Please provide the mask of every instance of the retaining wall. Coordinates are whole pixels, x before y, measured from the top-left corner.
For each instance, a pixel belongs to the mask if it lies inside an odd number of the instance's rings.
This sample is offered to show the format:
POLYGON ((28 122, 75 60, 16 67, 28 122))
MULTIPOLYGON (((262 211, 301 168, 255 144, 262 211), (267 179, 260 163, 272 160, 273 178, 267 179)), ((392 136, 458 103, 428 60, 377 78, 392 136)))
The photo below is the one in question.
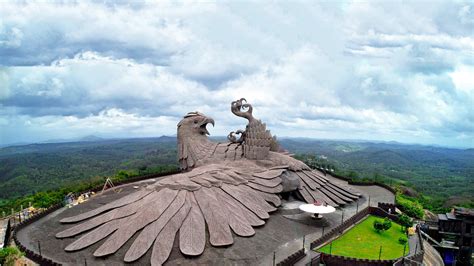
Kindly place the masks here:
POLYGON ((381 266, 389 266, 393 265, 396 260, 376 260, 362 259, 352 258, 341 256, 325 254, 326 253, 321 253, 321 262, 325 263, 327 265, 349 266, 368 266, 372 265, 381 266))
POLYGON ((55 262, 50 259, 46 258, 39 254, 27 248, 18 240, 17 236, 17 232, 26 226, 53 212, 63 207, 63 204, 57 204, 52 206, 44 211, 25 220, 14 226, 13 235, 13 239, 18 249, 25 253, 26 257, 40 265, 51 266, 62 265, 55 262))
POLYGON ((305 250, 303 249, 301 249, 299 250, 283 260, 276 265, 279 266, 290 266, 294 265, 294 264, 305 256, 305 250))
POLYGON ((395 194, 396 194, 396 190, 389 186, 389 185, 375 181, 367 182, 362 181, 358 181, 353 179, 338 175, 334 173, 326 173, 326 171, 321 169, 318 170, 323 171, 324 175, 328 174, 336 178, 346 181, 350 184, 352 185, 369 186, 376 185, 384 188, 390 191, 395 194))

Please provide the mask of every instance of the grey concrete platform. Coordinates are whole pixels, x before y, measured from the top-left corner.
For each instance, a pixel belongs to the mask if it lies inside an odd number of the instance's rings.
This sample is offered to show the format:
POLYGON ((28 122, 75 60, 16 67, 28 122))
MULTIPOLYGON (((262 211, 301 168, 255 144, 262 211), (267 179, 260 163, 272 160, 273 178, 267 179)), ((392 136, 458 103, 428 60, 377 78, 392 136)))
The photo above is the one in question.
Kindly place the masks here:
MULTIPOLYGON (((292 209, 299 204, 289 203, 287 208, 282 208, 273 213, 265 225, 255 229, 256 234, 248 238, 234 236, 234 244, 225 248, 216 248, 207 243, 204 253, 198 257, 184 257, 179 250, 179 243, 175 240, 174 247, 166 265, 272 265, 274 250, 276 262, 280 261, 290 254, 301 248, 303 244, 303 235, 306 240, 305 246, 309 247, 310 242, 321 236, 322 232, 321 222, 312 222, 292 209), (301 218, 289 217, 284 217, 298 214, 301 218)), ((96 258, 91 254, 105 241, 103 240, 81 251, 69 253, 64 251, 65 247, 77 238, 56 239, 55 234, 71 226, 60 224, 60 219, 78 214, 98 207, 132 192, 137 183, 121 186, 121 193, 115 193, 111 190, 107 191, 102 195, 98 195, 86 203, 70 208, 63 208, 35 222, 18 232, 18 238, 23 245, 38 253, 38 242, 40 243, 42 255, 62 264, 69 265, 124 265, 123 257, 135 238, 130 239, 117 253, 103 258, 96 258)), ((352 186, 363 193, 363 197, 358 202, 347 206, 343 210, 338 210, 334 213, 325 215, 324 220, 325 230, 329 230, 341 223, 342 213, 344 212, 344 220, 355 214, 358 205, 359 210, 367 206, 369 195, 371 199, 371 205, 376 206, 377 202, 394 202, 394 195, 386 189, 376 186, 352 186)), ((149 265, 151 253, 150 249, 146 254, 131 265, 149 265)), ((148 182, 141 182, 140 187, 148 182)), ((347 183, 340 180, 336 182, 347 183)))

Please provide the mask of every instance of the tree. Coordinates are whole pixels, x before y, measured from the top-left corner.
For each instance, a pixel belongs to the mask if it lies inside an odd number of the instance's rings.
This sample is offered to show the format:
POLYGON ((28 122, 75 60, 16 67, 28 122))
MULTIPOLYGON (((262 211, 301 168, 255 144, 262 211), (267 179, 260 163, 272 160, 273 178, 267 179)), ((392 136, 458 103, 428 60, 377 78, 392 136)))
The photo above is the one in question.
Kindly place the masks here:
POLYGON ((400 214, 398 217, 399 220, 398 221, 402 226, 402 230, 406 231, 408 228, 413 226, 413 222, 411 218, 408 216, 404 214, 400 214))

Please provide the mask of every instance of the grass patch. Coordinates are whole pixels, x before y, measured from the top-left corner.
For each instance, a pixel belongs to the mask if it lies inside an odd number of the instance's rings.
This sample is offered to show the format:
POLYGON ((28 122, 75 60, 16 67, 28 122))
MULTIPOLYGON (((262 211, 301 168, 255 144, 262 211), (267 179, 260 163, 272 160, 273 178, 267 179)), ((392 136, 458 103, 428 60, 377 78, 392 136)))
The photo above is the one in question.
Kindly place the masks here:
MULTIPOLYGON (((331 254, 355 258, 372 259, 378 259, 380 246, 382 246, 382 250, 381 259, 394 259, 403 256, 404 246, 399 243, 399 238, 406 235, 401 231, 401 225, 400 225, 392 221, 392 227, 388 230, 378 234, 373 227, 373 222, 377 219, 383 220, 381 218, 371 215, 352 228, 340 237, 333 241, 332 246, 331 254)), ((328 244, 317 250, 324 253, 330 253, 330 242, 328 244)), ((410 252, 409 251, 407 243, 406 253, 410 252)))

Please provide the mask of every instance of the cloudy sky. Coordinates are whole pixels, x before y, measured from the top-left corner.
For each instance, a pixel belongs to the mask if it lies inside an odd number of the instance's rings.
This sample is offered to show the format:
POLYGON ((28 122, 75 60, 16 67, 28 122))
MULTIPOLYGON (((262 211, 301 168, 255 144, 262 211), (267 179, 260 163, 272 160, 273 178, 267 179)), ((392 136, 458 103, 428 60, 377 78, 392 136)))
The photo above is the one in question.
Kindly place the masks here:
POLYGON ((472 1, 434 1, 320 2, 316 1, 256 3, 246 1, 191 3, 168 2, 131 4, 120 4, 89 2, 53 4, 3 1, 0 5, 0 144, 41 141, 49 139, 75 138, 93 134, 102 137, 143 137, 175 134, 177 123, 186 112, 198 110, 214 118, 217 124, 210 132, 214 135, 226 135, 229 131, 245 127, 245 121, 230 114, 230 102, 243 96, 254 105, 254 115, 266 122, 274 134, 281 136, 345 139, 380 140, 474 148, 474 6, 472 1))

